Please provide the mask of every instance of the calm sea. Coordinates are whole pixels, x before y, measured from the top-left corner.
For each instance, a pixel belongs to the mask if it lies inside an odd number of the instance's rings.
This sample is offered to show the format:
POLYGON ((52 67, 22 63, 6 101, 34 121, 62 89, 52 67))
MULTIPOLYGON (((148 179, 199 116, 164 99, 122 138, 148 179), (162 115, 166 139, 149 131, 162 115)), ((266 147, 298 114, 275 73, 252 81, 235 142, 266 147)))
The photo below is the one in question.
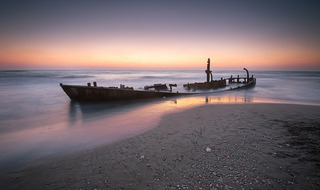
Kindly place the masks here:
MULTIPOLYGON (((250 74, 257 78, 256 87, 246 90, 223 92, 210 94, 175 98, 165 98, 161 99, 102 103, 82 103, 70 101, 59 85, 60 83, 69 84, 85 85, 89 82, 97 82, 99 86, 118 86, 122 84, 142 90, 144 86, 159 83, 174 83, 179 86, 173 90, 183 91, 182 85, 189 82, 203 82, 207 79, 203 70, 192 71, 188 70, 180 71, 157 70, 109 71, 48 71, 17 70, 13 71, 0 71, 0 171, 4 172, 32 160, 69 151, 82 149, 130 137, 143 132, 157 125, 163 115, 193 107, 206 104, 233 103, 248 103, 263 102, 320 105, 320 72, 251 71, 250 74)), ((232 75, 243 77, 247 75, 242 69, 233 71, 214 71, 213 75, 214 79, 226 78, 232 75)))

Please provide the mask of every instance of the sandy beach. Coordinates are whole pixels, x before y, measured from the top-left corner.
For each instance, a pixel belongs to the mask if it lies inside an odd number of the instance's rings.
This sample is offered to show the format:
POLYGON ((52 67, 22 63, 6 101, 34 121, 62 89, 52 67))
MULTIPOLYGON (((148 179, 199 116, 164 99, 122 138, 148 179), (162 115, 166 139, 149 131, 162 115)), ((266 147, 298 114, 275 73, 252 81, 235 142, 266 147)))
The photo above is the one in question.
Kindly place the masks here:
POLYGON ((110 144, 103 145, 85 150, 47 157, 36 161, 30 162, 24 167, 1 176, 1 189, 155 189, 320 189, 320 106, 314 106, 279 104, 220 104, 201 106, 164 116, 157 127, 140 135, 110 144))

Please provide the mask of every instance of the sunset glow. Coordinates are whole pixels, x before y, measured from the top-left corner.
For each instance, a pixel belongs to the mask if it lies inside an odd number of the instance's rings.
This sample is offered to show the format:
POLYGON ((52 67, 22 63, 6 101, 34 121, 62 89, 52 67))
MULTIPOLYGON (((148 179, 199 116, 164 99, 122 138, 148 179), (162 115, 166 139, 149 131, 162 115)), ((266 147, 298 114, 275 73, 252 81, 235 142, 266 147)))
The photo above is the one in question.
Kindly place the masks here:
POLYGON ((237 1, 225 3, 221 1, 151 1, 120 1, 91 1, 86 3, 57 1, 52 2, 34 1, 29 4, 25 2, 15 3, 9 1, 1 6, 1 14, 0 21, 2 30, 0 34, 0 69, 124 69, 164 68, 191 69, 195 68, 202 69, 206 63, 206 59, 210 57, 214 67, 223 69, 247 67, 251 69, 257 69, 320 70, 320 40, 318 36, 320 32, 319 13, 315 5, 320 3, 290 1, 286 3, 245 1, 241 3, 237 1))

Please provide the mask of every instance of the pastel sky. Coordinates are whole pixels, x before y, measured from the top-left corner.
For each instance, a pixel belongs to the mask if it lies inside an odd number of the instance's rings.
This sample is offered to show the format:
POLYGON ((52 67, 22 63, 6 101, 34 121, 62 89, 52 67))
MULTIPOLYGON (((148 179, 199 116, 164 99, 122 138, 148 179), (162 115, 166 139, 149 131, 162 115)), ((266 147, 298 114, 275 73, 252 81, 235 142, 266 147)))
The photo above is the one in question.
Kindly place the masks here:
POLYGON ((43 0, 36 1, 29 0, 2 0, 0 4, 0 69, 96 69, 103 68, 108 69, 191 68, 205 68, 207 58, 211 58, 212 67, 224 69, 237 68, 276 70, 320 70, 320 1, 271 0, 266 1, 250 0, 148 0, 144 1, 126 0, 43 0))

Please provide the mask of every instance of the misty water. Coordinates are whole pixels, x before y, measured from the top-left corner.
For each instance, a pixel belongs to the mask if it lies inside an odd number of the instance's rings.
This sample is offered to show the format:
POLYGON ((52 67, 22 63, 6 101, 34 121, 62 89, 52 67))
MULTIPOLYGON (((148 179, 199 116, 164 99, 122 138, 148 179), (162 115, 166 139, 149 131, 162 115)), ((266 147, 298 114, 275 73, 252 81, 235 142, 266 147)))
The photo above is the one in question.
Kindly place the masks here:
MULTIPOLYGON (((68 70, 60 71, 37 71, 26 70, 15 71, 0 71, 0 171, 4 172, 33 160, 70 151, 79 150, 131 137, 157 126, 163 115, 206 104, 237 103, 287 103, 313 105, 320 105, 320 72, 278 71, 250 71, 250 74, 257 78, 257 83, 255 87, 246 90, 232 91, 180 97, 132 101, 125 101, 98 103, 84 103, 71 101, 61 88, 60 83, 66 84, 85 85, 89 82, 97 82, 99 86, 118 86, 122 84, 142 90, 144 86, 158 83, 177 84, 175 91, 184 91, 182 85, 191 82, 204 82, 206 78, 204 70, 175 70, 171 71, 165 70, 99 71, 72 71, 68 70)), ((227 78, 233 75, 243 77, 247 75, 244 70, 225 71, 221 70, 212 72, 214 79, 227 78)))

